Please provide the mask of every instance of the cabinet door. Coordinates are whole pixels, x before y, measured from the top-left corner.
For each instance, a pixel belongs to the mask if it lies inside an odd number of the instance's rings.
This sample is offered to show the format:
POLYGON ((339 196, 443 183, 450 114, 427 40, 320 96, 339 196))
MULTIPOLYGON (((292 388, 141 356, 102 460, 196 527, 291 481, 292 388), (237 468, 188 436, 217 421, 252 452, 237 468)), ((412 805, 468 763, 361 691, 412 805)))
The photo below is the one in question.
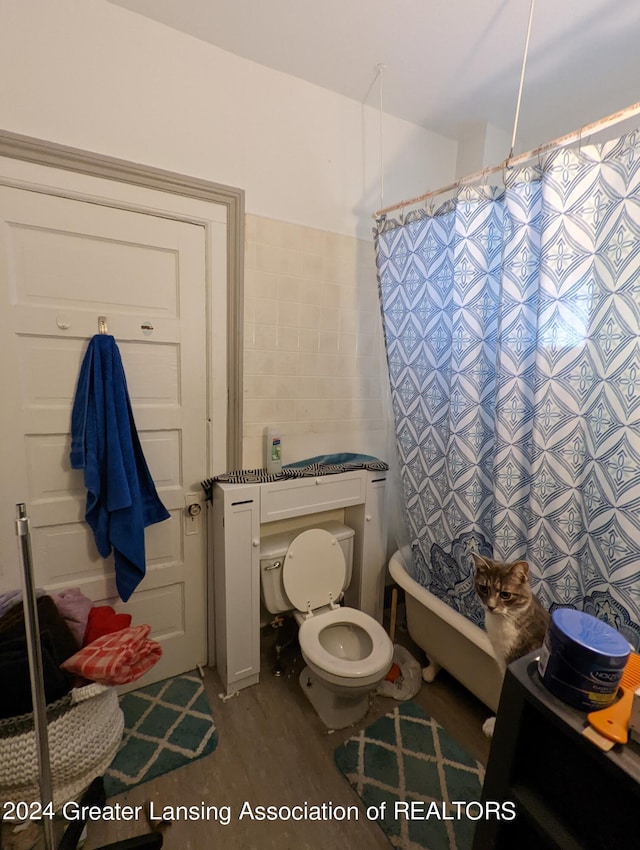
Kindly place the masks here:
POLYGON ((368 480, 365 510, 365 531, 363 541, 363 560, 365 579, 362 588, 362 609, 380 622, 382 622, 384 605, 384 590, 386 571, 387 512, 384 510, 386 486, 386 479, 379 475, 370 475, 368 480))
POLYGON ((356 531, 352 582, 345 593, 345 603, 368 614, 381 623, 383 619, 387 552, 387 513, 385 509, 386 475, 378 472, 366 472, 365 504, 347 508, 345 515, 345 523, 356 531))
POLYGON ((243 485, 242 489, 234 488, 227 490, 217 486, 214 490, 214 557, 216 660, 219 674, 228 693, 256 683, 259 679, 260 659, 259 627, 260 623, 259 549, 259 517, 260 491, 258 486, 250 487, 243 485))
POLYGON ((261 500, 261 523, 272 522, 276 520, 320 512, 362 503, 365 499, 364 484, 364 477, 361 471, 354 471, 331 475, 279 481, 262 485, 261 500))

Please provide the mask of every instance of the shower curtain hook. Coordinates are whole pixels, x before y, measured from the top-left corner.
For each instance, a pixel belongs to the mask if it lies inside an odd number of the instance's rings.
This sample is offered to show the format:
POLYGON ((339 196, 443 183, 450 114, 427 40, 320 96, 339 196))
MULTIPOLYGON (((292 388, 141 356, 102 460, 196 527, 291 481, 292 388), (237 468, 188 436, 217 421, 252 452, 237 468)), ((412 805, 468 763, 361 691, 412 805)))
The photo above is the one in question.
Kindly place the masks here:
POLYGON ((587 145, 590 137, 588 134, 585 140, 583 137, 583 135, 585 128, 584 124, 580 129, 578 135, 578 147, 577 149, 579 156, 582 152, 583 140, 587 145))

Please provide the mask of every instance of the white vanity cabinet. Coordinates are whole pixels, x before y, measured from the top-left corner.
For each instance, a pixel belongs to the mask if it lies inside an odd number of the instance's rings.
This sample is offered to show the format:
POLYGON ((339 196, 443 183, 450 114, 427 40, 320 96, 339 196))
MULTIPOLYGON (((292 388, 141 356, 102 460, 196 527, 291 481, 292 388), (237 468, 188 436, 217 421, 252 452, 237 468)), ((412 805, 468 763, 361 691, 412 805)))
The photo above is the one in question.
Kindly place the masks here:
POLYGON ((384 502, 386 472, 363 469, 317 477, 287 479, 280 481, 255 484, 216 482, 212 491, 213 575, 210 584, 213 598, 210 607, 214 612, 214 630, 210 630, 209 658, 214 658, 226 692, 230 693, 259 682, 260 667, 260 528, 268 523, 300 517, 309 517, 308 525, 313 523, 313 513, 344 509, 345 524, 355 530, 353 576, 345 597, 345 604, 363 611, 382 622, 386 568, 387 526, 384 502))

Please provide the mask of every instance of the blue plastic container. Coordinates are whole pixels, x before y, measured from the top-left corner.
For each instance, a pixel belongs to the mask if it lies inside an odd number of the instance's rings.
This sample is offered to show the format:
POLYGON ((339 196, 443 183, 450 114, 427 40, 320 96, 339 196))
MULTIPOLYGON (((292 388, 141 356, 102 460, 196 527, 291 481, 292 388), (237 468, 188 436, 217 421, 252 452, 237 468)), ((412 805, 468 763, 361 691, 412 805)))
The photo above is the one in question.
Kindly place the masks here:
POLYGON ((574 707, 587 712, 609 706, 615 699, 619 683, 630 652, 630 645, 615 629, 593 616, 573 609, 563 608, 553 611, 541 652, 538 668, 542 680, 547 689, 561 700, 574 707))

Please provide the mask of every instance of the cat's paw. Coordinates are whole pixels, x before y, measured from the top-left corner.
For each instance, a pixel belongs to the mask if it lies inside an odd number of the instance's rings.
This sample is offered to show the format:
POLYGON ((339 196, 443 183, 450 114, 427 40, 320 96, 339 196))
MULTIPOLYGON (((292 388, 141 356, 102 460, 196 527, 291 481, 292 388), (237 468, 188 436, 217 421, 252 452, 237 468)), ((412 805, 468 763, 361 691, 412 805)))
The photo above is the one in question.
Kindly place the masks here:
POLYGON ((422 676, 423 680, 427 683, 432 683, 441 669, 441 666, 434 661, 430 660, 428 665, 422 669, 422 676))
POLYGON ((494 731, 495 724, 496 720, 495 716, 489 718, 483 723, 482 730, 487 738, 492 738, 494 731))

